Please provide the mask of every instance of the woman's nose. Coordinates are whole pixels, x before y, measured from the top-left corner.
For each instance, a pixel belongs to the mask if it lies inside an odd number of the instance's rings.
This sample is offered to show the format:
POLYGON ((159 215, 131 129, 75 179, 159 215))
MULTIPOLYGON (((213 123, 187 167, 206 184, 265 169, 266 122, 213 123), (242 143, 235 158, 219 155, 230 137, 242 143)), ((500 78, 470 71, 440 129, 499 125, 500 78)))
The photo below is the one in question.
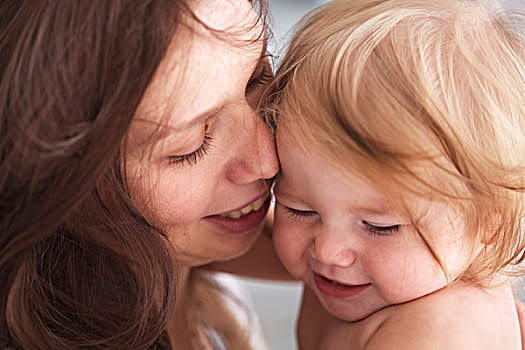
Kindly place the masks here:
POLYGON ((356 261, 357 257, 356 251, 353 245, 352 233, 347 231, 341 231, 334 228, 326 227, 328 228, 323 228, 316 233, 314 241, 312 245, 310 253, 313 258, 323 264, 328 265, 344 267, 349 267, 356 261))
POLYGON ((237 140, 233 140, 236 144, 236 154, 233 158, 228 170, 228 176, 232 182, 239 184, 250 183, 262 179, 268 179, 274 177, 279 169, 279 165, 276 152, 273 134, 263 120, 253 110, 249 110, 254 114, 246 118, 252 119, 241 121, 238 130, 237 140))

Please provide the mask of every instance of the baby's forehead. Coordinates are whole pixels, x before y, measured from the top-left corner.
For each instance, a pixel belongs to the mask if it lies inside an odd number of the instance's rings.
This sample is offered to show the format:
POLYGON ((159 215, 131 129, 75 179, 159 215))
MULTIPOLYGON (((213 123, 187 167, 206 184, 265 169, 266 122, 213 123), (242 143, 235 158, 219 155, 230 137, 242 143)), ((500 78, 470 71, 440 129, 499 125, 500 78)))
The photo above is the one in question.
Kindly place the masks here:
POLYGON ((277 125, 275 134, 278 154, 281 162, 281 169, 301 173, 294 168, 306 168, 310 171, 322 173, 330 172, 337 173, 337 182, 344 183, 347 178, 352 186, 357 186, 378 193, 374 201, 381 201, 397 207, 396 211, 404 211, 422 214, 436 203, 447 208, 445 201, 439 200, 433 201, 427 188, 423 188, 420 192, 412 191, 400 181, 414 182, 405 174, 397 178, 384 167, 379 160, 359 158, 341 144, 328 139, 315 139, 310 137, 312 130, 305 130, 304 124, 291 117, 284 117, 277 125))

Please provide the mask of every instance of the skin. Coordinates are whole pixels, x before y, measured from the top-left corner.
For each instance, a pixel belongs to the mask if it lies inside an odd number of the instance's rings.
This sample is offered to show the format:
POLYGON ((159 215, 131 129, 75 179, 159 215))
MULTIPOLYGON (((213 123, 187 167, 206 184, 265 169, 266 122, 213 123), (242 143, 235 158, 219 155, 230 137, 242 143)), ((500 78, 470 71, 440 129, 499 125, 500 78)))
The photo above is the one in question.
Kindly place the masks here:
POLYGON ((182 265, 188 268, 231 259, 246 253, 262 232, 263 222, 252 229, 242 233, 233 233, 210 224, 206 217, 230 212, 268 194, 268 179, 274 176, 278 168, 272 135, 255 110, 264 85, 249 82, 261 74, 266 62, 261 57, 265 52, 261 25, 249 3, 241 0, 228 0, 212 6, 207 2, 196 2, 193 10, 207 26, 228 33, 225 39, 218 38, 209 31, 192 22, 187 26, 181 26, 140 106, 129 137, 127 163, 131 192, 136 202, 152 223, 165 230, 178 253, 182 265), (198 150, 201 146, 207 150, 194 157, 194 161, 182 160, 183 156, 198 150), (206 133, 212 139, 208 146, 203 145, 206 133), (160 135, 152 146, 148 141, 160 135))
MULTIPOLYGON (((397 213, 377 188, 357 177, 336 168, 306 146, 302 148, 294 137, 293 129, 284 119, 277 129, 277 146, 282 167, 274 189, 276 200, 274 241, 278 255, 292 275, 306 283, 297 329, 301 349, 415 349, 428 348, 429 344, 438 349, 474 348, 479 349, 518 349, 519 329, 511 289, 506 285, 488 290, 460 282, 449 283, 440 265, 407 219, 397 213), (358 294, 341 297, 327 294, 316 280, 316 274, 344 284, 364 286, 358 294), (396 230, 388 229, 400 225, 396 230)), ((466 269, 472 258, 461 244, 464 230, 462 221, 448 208, 442 204, 416 200, 413 205, 419 228, 434 248, 451 280, 466 269)))
MULTIPOLYGON (((348 321, 360 320, 385 307, 410 301, 445 287, 449 283, 440 265, 408 219, 398 214, 378 189, 351 174, 341 172, 311 150, 304 151, 294 138, 289 124, 278 127, 277 138, 281 169, 275 185, 276 205, 274 239, 277 252, 288 270, 297 278, 304 281, 315 293, 326 310, 336 317, 348 321), (316 275, 347 285, 361 286, 364 290, 358 295, 351 297, 336 297, 323 293, 316 281, 316 275)), ((460 242, 463 226, 461 220, 444 205, 419 200, 416 205, 419 226, 440 256, 451 279, 457 276, 470 262, 460 242)))
POLYGON ((276 258, 268 235, 260 235, 263 224, 243 235, 232 235, 211 225, 204 219, 209 216, 229 212, 245 205, 267 192, 270 178, 274 176, 278 169, 272 136, 255 111, 263 85, 248 89, 249 81, 261 74, 261 53, 265 52, 262 40, 252 40, 260 35, 260 25, 253 26, 255 15, 246 1, 229 0, 214 4, 196 2, 194 10, 207 26, 221 30, 225 30, 241 41, 248 39, 253 44, 231 45, 231 40, 220 40, 193 23, 187 28, 180 28, 140 106, 128 140, 127 171, 132 193, 137 204, 154 224, 166 231, 174 247, 178 250, 182 268, 181 277, 193 267, 200 266, 258 277, 277 278, 289 278, 276 258), (170 164, 170 157, 191 153, 201 146, 206 132, 210 133, 213 140, 206 153, 194 163, 170 164), (150 141, 157 130, 164 137, 152 147, 150 141))
POLYGON ((392 306, 381 310, 361 321, 355 322, 346 322, 333 316, 326 311, 310 288, 305 288, 298 324, 298 336, 300 350, 349 349, 443 349, 521 349, 517 319, 510 289, 493 289, 488 292, 472 286, 456 285, 408 303, 392 306))
POLYGON ((521 342, 522 346, 525 345, 525 305, 520 300, 516 299, 515 302, 516 302, 516 306, 518 317, 519 322, 520 324, 521 342))

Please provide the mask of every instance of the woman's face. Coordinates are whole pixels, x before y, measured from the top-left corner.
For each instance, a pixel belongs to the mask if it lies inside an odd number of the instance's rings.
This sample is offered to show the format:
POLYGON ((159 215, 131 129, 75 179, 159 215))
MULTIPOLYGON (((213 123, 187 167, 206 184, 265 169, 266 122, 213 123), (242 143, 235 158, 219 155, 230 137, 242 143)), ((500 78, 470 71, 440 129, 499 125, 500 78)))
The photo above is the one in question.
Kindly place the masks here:
POLYGON ((269 179, 273 177, 278 169, 272 134, 255 111, 267 76, 271 71, 265 56, 264 28, 247 0, 227 0, 218 2, 197 1, 192 9, 205 25, 221 31, 218 35, 188 19, 187 24, 179 26, 165 58, 161 64, 139 107, 130 132, 126 156, 126 167, 132 198, 151 223, 164 230, 179 253, 183 264, 187 266, 196 266, 214 261, 229 260, 246 252, 260 233, 268 205, 269 179))

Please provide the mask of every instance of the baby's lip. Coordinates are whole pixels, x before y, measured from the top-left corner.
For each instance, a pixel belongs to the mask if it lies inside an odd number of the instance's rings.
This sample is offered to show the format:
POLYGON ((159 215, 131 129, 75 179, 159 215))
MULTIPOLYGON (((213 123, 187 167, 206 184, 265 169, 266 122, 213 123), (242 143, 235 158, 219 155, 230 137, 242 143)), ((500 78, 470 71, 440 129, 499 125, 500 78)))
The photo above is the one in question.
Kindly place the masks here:
POLYGON ((342 299, 352 299, 357 297, 366 291, 371 284, 350 284, 331 279, 315 273, 313 277, 313 281, 316 287, 320 292, 326 296, 333 298, 342 299))
POLYGON ((359 284, 354 283, 350 283, 344 282, 340 279, 328 277, 322 274, 313 272, 314 273, 328 281, 339 285, 350 287, 361 286, 367 284, 365 283, 357 283, 359 284))

